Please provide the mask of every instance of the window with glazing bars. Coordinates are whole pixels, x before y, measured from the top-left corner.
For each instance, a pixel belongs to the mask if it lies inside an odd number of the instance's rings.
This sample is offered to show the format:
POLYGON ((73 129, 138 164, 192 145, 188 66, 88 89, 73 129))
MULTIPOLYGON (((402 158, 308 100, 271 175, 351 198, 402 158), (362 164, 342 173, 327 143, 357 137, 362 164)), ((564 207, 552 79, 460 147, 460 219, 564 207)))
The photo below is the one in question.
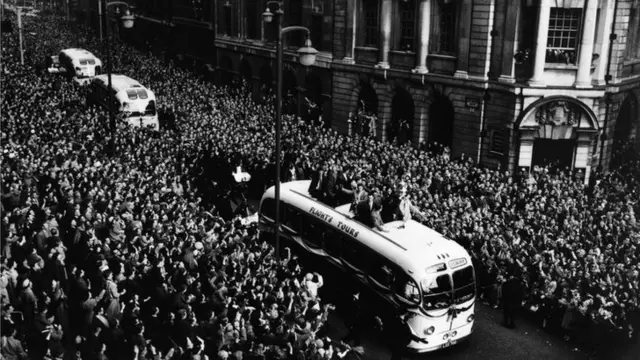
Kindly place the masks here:
POLYGON ((407 51, 413 51, 414 46, 415 32, 415 21, 416 5, 414 0, 410 0, 405 2, 404 1, 400 3, 401 18, 400 41, 400 50, 407 51))
POLYGON ((378 47, 379 17, 378 0, 363 0, 364 20, 364 41, 363 45, 365 46, 378 47))
POLYGON ((577 46, 579 38, 582 9, 576 8, 552 8, 550 12, 549 27, 547 45, 546 62, 553 63, 575 64, 577 56, 577 46))
POLYGON ((225 25, 224 32, 225 30, 225 35, 229 36, 233 36, 233 16, 232 7, 230 6, 224 6, 225 25))
POLYGON ((440 53, 455 53, 456 49, 455 48, 456 41, 455 40, 456 20, 457 16, 456 5, 454 1, 450 3, 440 3, 438 49, 440 53))

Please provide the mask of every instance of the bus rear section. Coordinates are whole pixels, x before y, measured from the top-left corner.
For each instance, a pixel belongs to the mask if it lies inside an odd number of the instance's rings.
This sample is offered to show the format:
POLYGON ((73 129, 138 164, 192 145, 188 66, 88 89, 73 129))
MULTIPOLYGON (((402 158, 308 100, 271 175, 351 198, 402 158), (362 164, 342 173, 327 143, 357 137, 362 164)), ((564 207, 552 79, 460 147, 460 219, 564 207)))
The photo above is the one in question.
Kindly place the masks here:
POLYGON ((100 59, 87 50, 71 48, 72 49, 66 49, 61 51, 57 58, 60 67, 65 69, 66 74, 76 82, 81 85, 85 85, 91 82, 91 79, 102 72, 102 63, 100 59))

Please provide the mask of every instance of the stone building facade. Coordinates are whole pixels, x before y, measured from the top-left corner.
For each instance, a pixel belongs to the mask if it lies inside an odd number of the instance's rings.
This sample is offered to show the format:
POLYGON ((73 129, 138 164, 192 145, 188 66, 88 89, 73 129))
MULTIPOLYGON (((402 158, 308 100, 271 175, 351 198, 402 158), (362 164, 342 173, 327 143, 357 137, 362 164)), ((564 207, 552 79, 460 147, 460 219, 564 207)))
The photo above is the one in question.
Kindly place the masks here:
MULTIPOLYGON (((636 152, 640 147, 640 0, 289 0, 282 3, 285 25, 302 25, 310 28, 313 45, 320 51, 315 66, 306 68, 298 64, 296 50, 305 41, 300 34, 287 35, 282 89, 287 102, 284 111, 300 116, 321 115, 325 124, 345 134, 370 125, 376 127, 375 136, 382 141, 444 144, 450 147, 453 157, 465 155, 488 166, 515 170, 549 163, 582 171, 586 179, 597 168, 609 169, 613 153, 619 153, 620 142, 634 139, 636 152)), ((180 60, 180 56, 197 69, 214 70, 216 82, 232 85, 244 79, 256 100, 264 99, 275 80, 275 25, 262 22, 267 0, 155 0, 138 1, 136 31, 147 43, 154 42, 180 60)), ((271 12, 280 5, 269 1, 271 12)))
POLYGON ((385 142, 398 137, 398 121, 408 121, 404 136, 414 142, 440 143, 450 146, 453 156, 467 155, 486 165, 514 170, 549 163, 582 171, 587 177, 598 167, 607 168, 618 141, 635 139, 636 151, 640 151, 640 111, 637 105, 640 94, 640 3, 636 0, 398 0, 358 0, 336 2, 333 73, 333 126, 345 133, 349 131, 350 122, 346 120, 359 112, 362 105, 377 116, 377 137, 385 142))

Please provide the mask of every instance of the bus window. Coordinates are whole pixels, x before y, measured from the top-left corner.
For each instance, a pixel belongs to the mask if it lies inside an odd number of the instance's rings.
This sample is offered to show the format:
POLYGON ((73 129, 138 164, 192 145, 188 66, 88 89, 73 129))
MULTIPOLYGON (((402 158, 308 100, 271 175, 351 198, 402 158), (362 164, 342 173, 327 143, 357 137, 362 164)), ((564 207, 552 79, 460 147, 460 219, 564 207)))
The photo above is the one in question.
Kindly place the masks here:
POLYGON ((475 287, 474 271, 472 266, 468 266, 464 268, 456 271, 452 275, 453 279, 454 291, 454 301, 457 303, 461 303, 472 299, 475 295, 476 290, 475 287))
POLYGON ((300 218, 301 220, 300 212, 295 208, 289 205, 283 204, 280 206, 284 208, 284 210, 282 213, 283 223, 291 229, 296 232, 301 232, 300 218))
POLYGON ((324 236, 324 248, 327 253, 333 257, 340 258, 341 254, 341 248, 342 236, 337 232, 333 229, 329 228, 325 229, 324 236))
POLYGON ((138 96, 136 91, 134 90, 127 90, 126 93, 128 97, 129 100, 134 100, 138 99, 138 96))
POLYGON ((261 210, 261 214, 270 219, 273 220, 275 219, 275 200, 273 199, 265 199, 262 204, 261 210))
POLYGON ((156 114, 156 110, 155 103, 153 100, 150 100, 145 110, 145 115, 152 115, 152 116, 156 114))
POLYGON ((304 241, 311 247, 316 248, 322 248, 323 244, 322 243, 323 241, 322 236, 323 230, 321 226, 313 219, 308 217, 302 221, 302 229, 304 241))
POLYGON ((346 238, 342 245, 342 259, 350 265, 355 268, 366 273, 369 269, 369 260, 367 259, 370 251, 367 247, 354 239, 346 238))
POLYGON ((452 292, 452 288, 451 277, 447 274, 431 274, 422 280, 422 288, 424 295, 423 304, 424 310, 430 310, 447 308, 450 305, 452 292))
POLYGON ((380 286, 387 289, 391 288, 393 284, 393 278, 392 263, 386 259, 380 256, 373 256, 369 273, 370 278, 376 282, 380 286))
POLYGON ((147 94, 146 90, 142 89, 137 89, 136 91, 138 98, 142 99, 144 100, 148 98, 148 94, 147 94))
POLYGON ((415 306, 420 304, 420 291, 418 285, 412 278, 402 271, 398 271, 395 275, 394 284, 396 295, 398 297, 404 302, 415 306))

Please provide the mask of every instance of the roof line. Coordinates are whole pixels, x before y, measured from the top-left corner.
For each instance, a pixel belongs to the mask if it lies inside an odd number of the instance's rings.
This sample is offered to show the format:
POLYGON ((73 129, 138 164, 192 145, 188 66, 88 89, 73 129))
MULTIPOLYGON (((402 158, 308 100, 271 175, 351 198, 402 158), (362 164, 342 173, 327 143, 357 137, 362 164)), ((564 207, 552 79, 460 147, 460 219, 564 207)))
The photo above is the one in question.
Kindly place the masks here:
POLYGON ((296 190, 290 189, 288 190, 299 195, 307 199, 315 202, 348 219, 360 225, 364 228, 370 232, 383 238, 398 247, 405 251, 408 251, 405 247, 395 241, 380 233, 376 232, 370 227, 362 223, 355 219, 349 218, 343 214, 339 212, 330 206, 323 203, 311 197, 296 190))

